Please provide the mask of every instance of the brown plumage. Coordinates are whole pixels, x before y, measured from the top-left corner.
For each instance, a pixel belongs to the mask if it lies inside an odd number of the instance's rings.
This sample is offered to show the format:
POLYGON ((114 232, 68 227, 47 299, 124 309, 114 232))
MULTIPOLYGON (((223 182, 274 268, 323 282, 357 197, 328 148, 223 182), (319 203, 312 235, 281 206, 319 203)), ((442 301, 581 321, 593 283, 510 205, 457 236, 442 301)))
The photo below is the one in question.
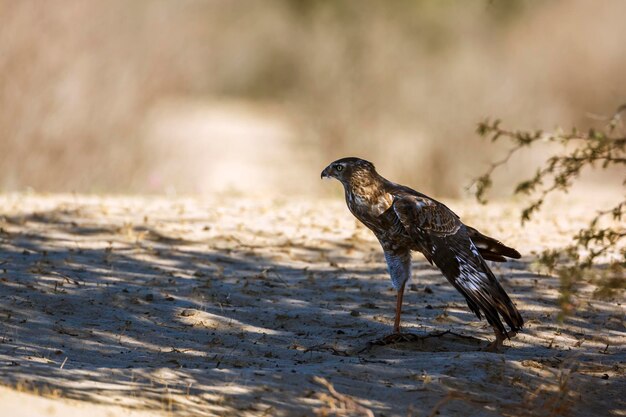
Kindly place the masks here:
POLYGON ((496 334, 496 340, 490 345, 489 350, 497 350, 505 337, 513 336, 523 325, 522 317, 484 260, 503 262, 508 258, 520 258, 520 254, 514 249, 463 224, 458 216, 445 205, 408 187, 390 182, 377 173, 373 164, 358 158, 343 158, 332 163, 322 171, 321 178, 336 178, 343 184, 349 211, 376 235, 383 249, 392 283, 397 292, 397 300, 394 333, 400 333, 399 327, 403 294, 405 285, 410 276, 411 262, 411 251, 420 251, 431 264, 436 265, 447 279, 465 298, 469 307, 480 319, 484 315, 496 334), (502 319, 508 324, 509 330, 505 329, 502 319))

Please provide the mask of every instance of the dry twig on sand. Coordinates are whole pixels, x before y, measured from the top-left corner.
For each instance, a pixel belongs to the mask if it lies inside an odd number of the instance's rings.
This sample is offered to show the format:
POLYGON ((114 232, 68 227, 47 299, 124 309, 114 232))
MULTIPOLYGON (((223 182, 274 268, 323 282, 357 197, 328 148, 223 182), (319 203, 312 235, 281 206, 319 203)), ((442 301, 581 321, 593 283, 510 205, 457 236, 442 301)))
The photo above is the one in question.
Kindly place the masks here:
POLYGON ((351 397, 337 392, 334 387, 329 381, 322 377, 314 376, 313 381, 327 388, 330 394, 322 393, 317 394, 318 398, 325 404, 323 406, 316 409, 316 414, 320 416, 346 416, 358 414, 370 417, 374 417, 374 413, 369 409, 360 404, 351 397))

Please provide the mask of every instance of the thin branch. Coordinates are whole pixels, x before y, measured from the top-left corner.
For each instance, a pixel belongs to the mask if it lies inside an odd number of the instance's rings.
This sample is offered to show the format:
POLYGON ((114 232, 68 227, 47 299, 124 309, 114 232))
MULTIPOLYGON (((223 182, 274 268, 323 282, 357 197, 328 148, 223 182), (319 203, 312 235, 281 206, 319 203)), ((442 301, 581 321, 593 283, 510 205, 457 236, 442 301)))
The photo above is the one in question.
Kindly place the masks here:
MULTIPOLYGON (((601 119, 611 121, 601 130, 590 129, 586 132, 573 129, 569 132, 513 131, 501 128, 499 120, 483 122, 479 124, 477 131, 481 136, 489 137, 493 142, 504 136, 511 142, 511 146, 503 158, 490 165, 483 175, 473 180, 469 187, 475 187, 474 194, 479 202, 485 203, 485 194, 492 184, 492 177, 498 168, 509 163, 513 156, 525 147, 531 147, 538 141, 560 145, 560 150, 550 156, 531 178, 518 183, 513 193, 531 195, 530 203, 522 210, 521 219, 523 223, 528 221, 542 206, 545 199, 554 192, 567 192, 586 166, 598 166, 602 169, 614 166, 622 166, 626 164, 626 136, 615 134, 617 126, 621 124, 623 115, 626 111, 626 103, 621 105, 610 119, 606 117, 601 119)), ((557 250, 547 250, 540 254, 539 264, 558 274, 561 280, 561 295, 558 300, 565 314, 572 304, 570 298, 573 288, 572 283, 579 279, 596 276, 605 278, 622 274, 626 267, 624 262, 626 231, 619 223, 626 215, 626 199, 611 208, 598 211, 587 227, 581 229, 573 238, 573 244, 557 250), (599 257, 613 252, 623 254, 615 258, 608 258, 608 268, 597 269, 593 268, 599 257)), ((611 279, 605 279, 606 285, 611 285, 611 279)), ((621 184, 626 188, 626 179, 621 184)))

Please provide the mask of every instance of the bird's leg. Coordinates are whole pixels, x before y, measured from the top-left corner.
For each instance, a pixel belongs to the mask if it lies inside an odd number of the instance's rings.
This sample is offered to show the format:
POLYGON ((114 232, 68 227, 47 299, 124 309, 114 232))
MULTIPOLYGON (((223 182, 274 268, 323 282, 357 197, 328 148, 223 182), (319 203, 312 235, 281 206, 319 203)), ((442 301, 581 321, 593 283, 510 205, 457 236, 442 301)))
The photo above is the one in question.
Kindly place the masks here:
POLYGON ((402 334, 400 331, 400 323, 402 308, 403 297, 406 281, 400 285, 400 287, 397 292, 396 309, 394 323, 393 334, 388 335, 381 339, 374 342, 374 344, 384 345, 393 344, 401 342, 406 342, 412 340, 414 335, 408 334, 402 334))
POLYGON ((395 334, 399 334, 400 332, 400 320, 401 318, 402 306, 404 290, 406 283, 405 281, 400 287, 397 293, 397 298, 395 316, 394 324, 394 328, 393 329, 395 334))
POLYGON ((393 333, 371 343, 378 345, 386 345, 409 341, 413 335, 408 335, 400 333, 400 322, 401 318, 403 297, 406 284, 411 275, 411 259, 410 250, 394 248, 393 250, 388 247, 391 242, 380 242, 383 246, 385 256, 391 280, 394 286, 397 290, 396 306, 393 330, 393 333))
POLYGON ((502 347, 505 336, 501 331, 494 327, 494 331, 496 338, 494 341, 489 344, 486 348, 482 349, 484 351, 489 352, 498 353, 502 347))

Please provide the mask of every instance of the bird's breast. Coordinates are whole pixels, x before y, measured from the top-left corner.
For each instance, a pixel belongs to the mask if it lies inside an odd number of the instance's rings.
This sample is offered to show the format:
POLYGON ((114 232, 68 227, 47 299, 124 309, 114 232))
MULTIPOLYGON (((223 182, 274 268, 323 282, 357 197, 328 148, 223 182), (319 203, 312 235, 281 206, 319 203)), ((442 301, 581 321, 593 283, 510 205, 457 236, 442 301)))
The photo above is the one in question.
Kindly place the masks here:
POLYGON ((348 192, 346 194, 346 198, 349 208, 353 213, 357 212, 363 215, 377 217, 383 214, 390 208, 393 203, 393 197, 387 193, 358 193, 348 192))
POLYGON ((391 195, 381 196, 375 199, 369 199, 365 197, 349 193, 346 196, 348 206, 353 215, 374 233, 385 249, 389 249, 394 250, 400 247, 407 247, 411 248, 414 245, 392 206, 393 201, 391 195))

